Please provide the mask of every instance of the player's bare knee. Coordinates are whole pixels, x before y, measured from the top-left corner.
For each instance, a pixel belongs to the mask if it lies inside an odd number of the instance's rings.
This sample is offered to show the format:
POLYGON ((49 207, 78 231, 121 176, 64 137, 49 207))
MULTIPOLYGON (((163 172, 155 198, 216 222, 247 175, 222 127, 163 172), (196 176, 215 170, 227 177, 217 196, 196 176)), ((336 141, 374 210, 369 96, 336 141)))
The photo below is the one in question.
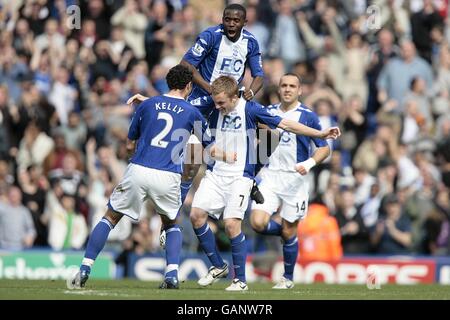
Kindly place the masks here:
POLYGON ((191 209, 190 218, 192 224, 194 228, 199 228, 201 227, 206 223, 207 219, 207 215, 202 211, 195 208, 191 209))
POLYGON ((123 214, 116 212, 110 209, 108 209, 104 217, 112 224, 115 226, 120 220, 123 216, 123 214))
POLYGON ((264 221, 256 219, 257 218, 251 218, 251 223, 252 229, 256 232, 260 233, 264 231, 266 227, 267 224, 264 221))
POLYGON ((297 232, 297 223, 283 223, 282 233, 281 237, 285 240, 291 239, 292 237, 296 236, 297 232))
POLYGON ((270 218, 268 215, 259 211, 253 211, 250 217, 250 223, 254 231, 259 233, 264 231, 267 226, 268 222, 270 218))
POLYGON ((230 218, 232 219, 226 219, 224 220, 225 224, 225 231, 227 235, 229 238, 233 238, 237 236, 241 233, 241 221, 238 219, 230 218))
POLYGON ((176 224, 177 221, 176 220, 172 220, 165 216, 161 215, 160 214, 162 224, 164 228, 166 228, 172 225, 176 224))

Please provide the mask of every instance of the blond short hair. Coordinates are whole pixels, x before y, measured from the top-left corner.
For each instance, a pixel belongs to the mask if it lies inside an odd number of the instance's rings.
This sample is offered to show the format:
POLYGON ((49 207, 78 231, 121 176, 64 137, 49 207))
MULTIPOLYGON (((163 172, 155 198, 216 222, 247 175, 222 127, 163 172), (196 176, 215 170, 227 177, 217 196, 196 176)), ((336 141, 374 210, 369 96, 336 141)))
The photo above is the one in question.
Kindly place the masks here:
POLYGON ((211 92, 213 96, 217 95, 223 92, 230 98, 234 96, 234 95, 238 96, 238 85, 235 79, 228 76, 221 76, 212 82, 211 87, 211 92))

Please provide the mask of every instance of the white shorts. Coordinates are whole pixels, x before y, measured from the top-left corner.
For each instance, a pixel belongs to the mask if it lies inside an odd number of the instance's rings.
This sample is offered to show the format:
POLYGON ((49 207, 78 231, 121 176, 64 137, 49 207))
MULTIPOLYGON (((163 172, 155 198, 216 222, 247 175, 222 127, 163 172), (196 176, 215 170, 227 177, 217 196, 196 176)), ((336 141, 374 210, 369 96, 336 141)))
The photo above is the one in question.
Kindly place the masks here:
POLYGON ((181 206, 181 195, 180 191, 181 175, 173 172, 166 171, 149 168, 131 163, 128 166, 123 178, 113 191, 108 202, 108 206, 114 211, 126 215, 135 220, 138 220, 144 201, 151 198, 155 204, 157 213, 168 217, 169 219, 174 220, 181 206))
POLYGON ((209 215, 218 220, 223 212, 223 219, 230 218, 234 218, 243 219, 248 206, 248 203, 253 182, 250 178, 239 176, 219 176, 209 170, 207 170, 204 177, 201 181, 200 185, 194 196, 192 206, 207 211, 209 215))
POLYGON ((290 172, 274 171, 264 168, 261 172, 261 176, 262 180, 258 187, 265 200, 263 204, 257 204, 254 200, 252 203, 252 210, 261 210, 273 215, 281 206, 280 216, 285 220, 291 223, 304 218, 307 215, 309 195, 308 193, 309 187, 306 177, 301 176, 299 173, 290 172))
POLYGON ((191 134, 188 140, 188 144, 201 144, 200 140, 198 139, 196 135, 192 134, 191 134))

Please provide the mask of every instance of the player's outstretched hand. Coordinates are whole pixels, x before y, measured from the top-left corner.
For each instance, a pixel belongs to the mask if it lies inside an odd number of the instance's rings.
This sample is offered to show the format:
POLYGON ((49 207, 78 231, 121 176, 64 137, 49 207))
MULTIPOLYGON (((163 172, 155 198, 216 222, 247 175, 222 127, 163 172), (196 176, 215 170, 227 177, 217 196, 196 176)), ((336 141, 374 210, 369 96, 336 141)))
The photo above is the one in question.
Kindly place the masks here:
POLYGON ((135 94, 127 100, 127 104, 132 105, 130 104, 136 103, 140 103, 148 99, 149 98, 140 94, 135 94))
POLYGON ((331 127, 327 129, 322 131, 323 136, 321 137, 324 139, 332 139, 336 140, 341 134, 339 127, 331 127))

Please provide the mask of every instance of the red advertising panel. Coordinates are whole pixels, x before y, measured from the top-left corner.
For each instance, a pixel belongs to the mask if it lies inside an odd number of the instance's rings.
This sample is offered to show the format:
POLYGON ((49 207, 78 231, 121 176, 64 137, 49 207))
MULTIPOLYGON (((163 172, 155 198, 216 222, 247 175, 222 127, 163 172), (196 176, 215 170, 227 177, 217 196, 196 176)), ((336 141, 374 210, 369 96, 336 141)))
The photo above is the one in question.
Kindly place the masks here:
MULTIPOLYGON (((295 273, 297 278, 293 280, 302 283, 310 283, 319 282, 349 284, 366 284, 371 285, 391 283, 400 284, 435 283, 436 263, 433 259, 413 259, 387 258, 346 258, 336 262, 302 262, 298 264, 295 273)), ((272 274, 272 278, 277 278, 277 267, 275 267, 272 274)))

